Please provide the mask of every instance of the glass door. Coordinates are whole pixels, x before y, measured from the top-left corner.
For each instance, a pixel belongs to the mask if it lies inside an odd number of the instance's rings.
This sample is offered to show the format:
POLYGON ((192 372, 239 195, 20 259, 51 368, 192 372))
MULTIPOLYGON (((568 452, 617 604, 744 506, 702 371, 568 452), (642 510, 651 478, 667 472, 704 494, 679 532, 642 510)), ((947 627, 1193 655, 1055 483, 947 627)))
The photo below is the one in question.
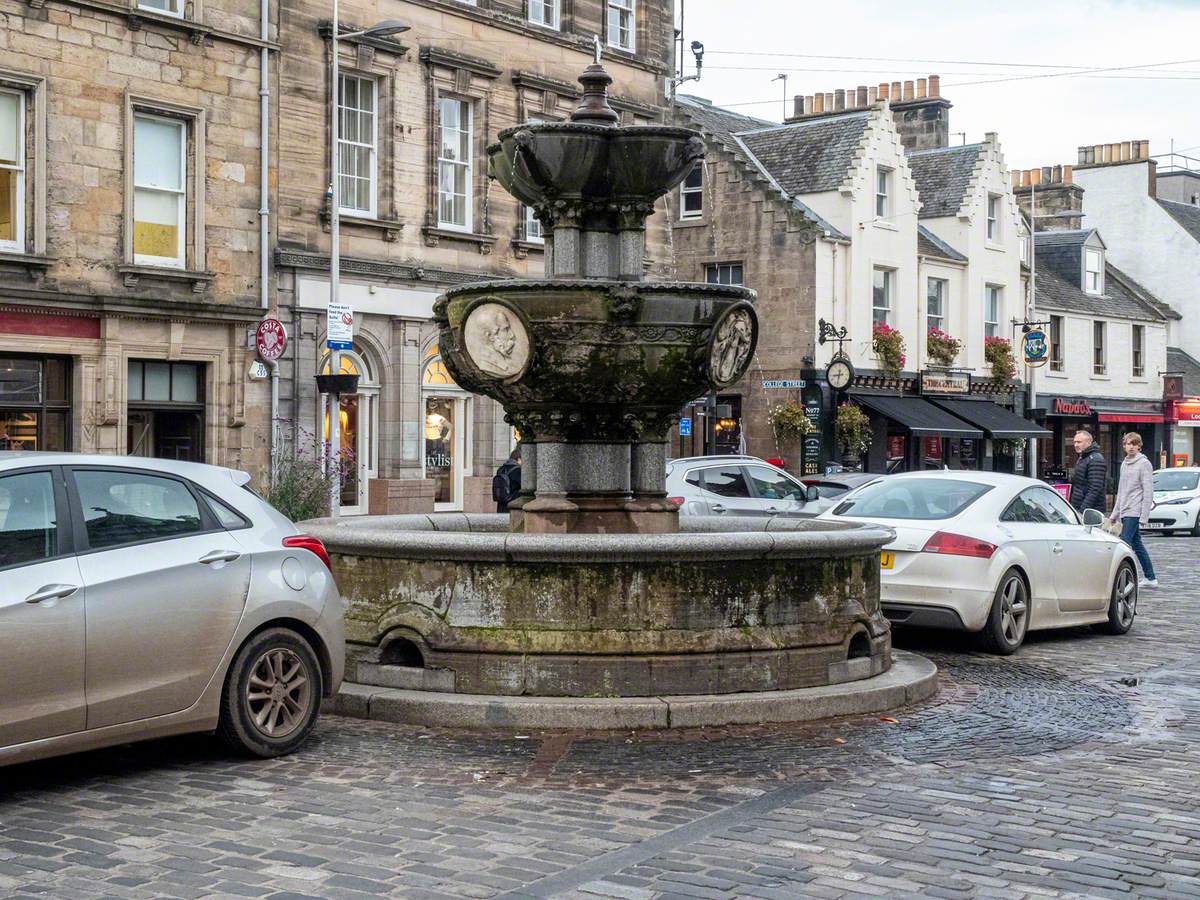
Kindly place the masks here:
POLYGON ((463 504, 463 477, 466 447, 466 402, 464 398, 449 396, 426 396, 424 407, 423 436, 424 451, 423 456, 424 476, 435 481, 435 509, 461 509, 463 504))

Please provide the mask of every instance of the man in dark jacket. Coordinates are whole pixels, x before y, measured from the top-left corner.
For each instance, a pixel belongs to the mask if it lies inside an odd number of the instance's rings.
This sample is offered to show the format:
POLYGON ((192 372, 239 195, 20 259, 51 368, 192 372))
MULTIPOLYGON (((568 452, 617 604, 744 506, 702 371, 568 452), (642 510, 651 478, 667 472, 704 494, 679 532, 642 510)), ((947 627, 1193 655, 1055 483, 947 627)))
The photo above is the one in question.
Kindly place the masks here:
POLYGON ((521 489, 521 448, 519 443, 509 457, 499 468, 493 479, 493 498, 497 504, 497 512, 502 513, 508 512, 509 503, 515 500, 521 489))
POLYGON ((1071 478, 1070 504, 1081 513, 1087 509, 1096 509, 1102 513, 1106 512, 1106 502, 1107 463, 1100 449, 1096 444, 1092 435, 1086 430, 1075 431, 1073 442, 1078 458, 1071 478))

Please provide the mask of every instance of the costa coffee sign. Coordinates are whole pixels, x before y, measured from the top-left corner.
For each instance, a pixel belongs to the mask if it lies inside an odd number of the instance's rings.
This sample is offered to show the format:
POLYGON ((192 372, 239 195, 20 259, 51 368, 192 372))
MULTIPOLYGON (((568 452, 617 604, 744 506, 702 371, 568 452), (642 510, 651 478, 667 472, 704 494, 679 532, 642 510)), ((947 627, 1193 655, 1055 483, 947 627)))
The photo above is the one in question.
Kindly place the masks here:
POLYGON ((256 330, 256 349, 259 357, 266 361, 272 361, 278 359, 283 353, 286 347, 287 339, 286 330, 282 322, 274 318, 266 318, 260 322, 256 330))
POLYGON ((1085 417, 1092 417, 1093 411, 1086 401, 1070 401, 1059 398, 1055 398, 1053 405, 1053 413, 1056 415, 1065 415, 1085 417))

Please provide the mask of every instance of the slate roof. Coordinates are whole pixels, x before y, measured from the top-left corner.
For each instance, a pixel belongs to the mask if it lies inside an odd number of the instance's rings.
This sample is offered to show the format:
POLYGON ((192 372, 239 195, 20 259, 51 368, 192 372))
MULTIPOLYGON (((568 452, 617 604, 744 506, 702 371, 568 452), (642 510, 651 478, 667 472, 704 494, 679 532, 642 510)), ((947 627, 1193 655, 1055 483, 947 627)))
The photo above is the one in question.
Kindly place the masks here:
POLYGON ((773 126, 773 122, 741 114, 715 106, 707 100, 689 95, 679 95, 677 100, 688 105, 688 114, 700 129, 716 134, 729 134, 752 129, 773 126))
POLYGON ((1167 347, 1167 367, 1169 371, 1183 373, 1183 389, 1186 396, 1200 396, 1200 362, 1180 348, 1167 347))
POLYGON ((967 262, 967 256, 956 250, 924 226, 918 224, 917 248, 918 255, 936 257, 961 262, 967 262))
POLYGON ((965 194, 983 148, 981 143, 915 152, 908 155, 908 163, 922 206, 918 218, 927 218, 954 215, 962 205, 965 194))
POLYGON ((1200 242, 1200 208, 1189 204, 1161 199, 1157 199, 1158 204, 1187 232, 1197 241, 1200 242))
POLYGON ((871 114, 865 111, 802 122, 741 132, 737 135, 748 150, 762 164, 784 191, 792 195, 835 190, 842 184, 859 148, 871 114))

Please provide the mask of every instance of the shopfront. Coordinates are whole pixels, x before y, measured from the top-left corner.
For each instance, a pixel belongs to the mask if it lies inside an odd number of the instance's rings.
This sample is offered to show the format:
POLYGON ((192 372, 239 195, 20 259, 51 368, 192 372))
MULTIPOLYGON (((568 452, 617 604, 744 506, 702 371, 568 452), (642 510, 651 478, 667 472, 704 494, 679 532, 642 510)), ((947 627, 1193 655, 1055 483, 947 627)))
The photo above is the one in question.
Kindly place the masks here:
POLYGON ((71 449, 70 432, 71 390, 71 359, 63 357, 31 356, 6 354, 0 356, 0 450, 25 451, 65 451, 71 449))
POLYGON ((1192 466, 1200 464, 1200 397, 1190 397, 1173 403, 1171 416, 1173 420, 1169 466, 1192 466))
POLYGON ((1108 462, 1112 493, 1115 489, 1115 481, 1124 453, 1121 440, 1127 432, 1141 435, 1145 454, 1157 469, 1162 461, 1160 454, 1164 447, 1165 421, 1162 402, 1041 395, 1038 402, 1047 408, 1047 428, 1052 432, 1053 438, 1039 443, 1039 474, 1046 478, 1069 478, 1077 459, 1073 444, 1075 431, 1086 430, 1092 434, 1108 462))

